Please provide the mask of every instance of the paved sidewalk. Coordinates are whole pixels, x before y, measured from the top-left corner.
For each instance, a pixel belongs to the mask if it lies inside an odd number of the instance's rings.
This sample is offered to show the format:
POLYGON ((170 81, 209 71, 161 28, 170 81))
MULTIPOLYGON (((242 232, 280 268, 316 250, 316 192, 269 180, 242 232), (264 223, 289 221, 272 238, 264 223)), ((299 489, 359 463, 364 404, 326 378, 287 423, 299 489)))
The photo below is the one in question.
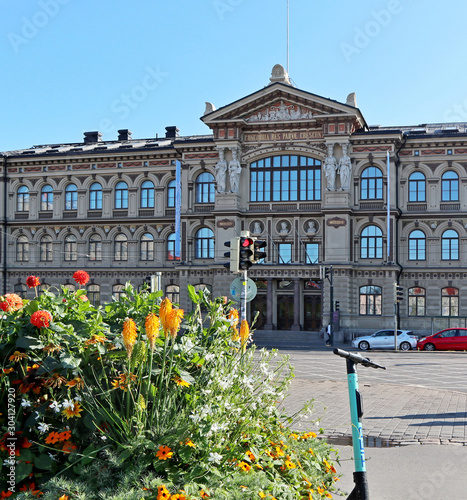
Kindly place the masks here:
MULTIPOLYGON (((464 500, 467 496, 467 477, 465 473, 467 461, 467 393, 437 388, 387 383, 374 379, 369 382, 360 382, 359 389, 363 399, 363 424, 367 477, 371 500, 464 500)), ((284 403, 288 413, 292 414, 301 408, 305 401, 314 399, 313 414, 302 418, 293 427, 299 430, 324 429, 323 437, 338 450, 339 458, 338 474, 342 475, 338 486, 340 491, 332 496, 336 499, 346 498, 353 488, 353 475, 354 467, 347 381, 341 377, 337 380, 301 378, 298 372, 284 403)), ((254 342, 258 345, 281 350, 306 350, 319 351, 330 350, 318 336, 284 336, 270 338, 258 335, 254 342)), ((336 346, 348 350, 349 343, 336 346)))
MULTIPOLYGON (((363 402, 363 430, 368 444, 375 446, 393 446, 399 444, 458 444, 467 445, 467 394, 457 392, 419 387, 384 384, 366 384, 359 387, 363 402)), ((316 381, 293 379, 290 396, 286 399, 285 406, 289 412, 297 412, 305 400, 314 399, 314 411, 310 417, 302 418, 300 424, 306 428, 312 420, 320 419, 319 426, 325 430, 324 436, 335 442, 348 443, 351 437, 350 413, 347 383, 342 381, 316 381)))

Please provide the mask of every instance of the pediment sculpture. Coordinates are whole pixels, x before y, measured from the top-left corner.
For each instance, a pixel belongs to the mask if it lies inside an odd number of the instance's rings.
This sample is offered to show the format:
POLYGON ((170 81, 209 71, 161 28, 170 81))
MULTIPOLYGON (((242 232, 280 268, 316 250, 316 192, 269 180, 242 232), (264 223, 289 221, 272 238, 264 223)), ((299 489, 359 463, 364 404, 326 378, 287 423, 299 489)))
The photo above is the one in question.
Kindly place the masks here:
POLYGON ((313 118, 313 114, 312 110, 291 103, 287 103, 281 100, 280 104, 275 104, 261 110, 247 118, 246 121, 249 122, 277 121, 290 120, 311 119, 313 118))

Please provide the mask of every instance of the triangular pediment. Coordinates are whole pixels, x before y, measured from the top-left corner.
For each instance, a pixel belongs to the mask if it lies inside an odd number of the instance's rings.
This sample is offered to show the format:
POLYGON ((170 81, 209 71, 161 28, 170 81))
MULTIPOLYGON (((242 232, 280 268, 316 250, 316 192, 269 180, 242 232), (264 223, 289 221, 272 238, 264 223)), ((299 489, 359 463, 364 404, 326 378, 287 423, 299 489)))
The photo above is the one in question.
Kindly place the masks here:
POLYGON ((328 117, 334 117, 347 118, 356 122, 358 129, 367 126, 359 108, 310 93, 282 83, 274 83, 261 90, 247 96, 221 108, 207 113, 201 118, 206 125, 213 127, 221 123, 236 123, 246 125, 269 122, 316 121, 328 117))

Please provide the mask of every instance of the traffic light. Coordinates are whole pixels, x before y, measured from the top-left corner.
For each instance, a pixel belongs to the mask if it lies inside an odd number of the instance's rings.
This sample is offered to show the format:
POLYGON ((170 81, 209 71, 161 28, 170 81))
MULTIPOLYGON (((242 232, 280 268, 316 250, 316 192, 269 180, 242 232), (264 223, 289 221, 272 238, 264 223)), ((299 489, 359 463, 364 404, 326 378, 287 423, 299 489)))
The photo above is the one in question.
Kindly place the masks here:
POLYGON ((254 242, 253 238, 247 237, 239 237, 239 248, 238 252, 239 256, 238 263, 238 267, 240 271, 248 270, 252 266, 253 262, 254 254, 254 242))
POLYGON ((240 238, 236 237, 229 241, 224 243, 224 245, 230 248, 230 251, 224 253, 224 257, 230 258, 228 263, 223 266, 229 268, 231 272, 235 273, 239 273, 239 242, 240 238))
POLYGON ((267 254, 266 252, 261 250, 267 246, 267 242, 265 241, 258 241, 255 237, 254 239, 253 250, 252 263, 254 264, 258 263, 262 259, 266 258, 267 254))
POLYGON ((335 311, 339 311, 339 301, 336 300, 335 303, 335 311))
POLYGON ((395 283, 395 300, 397 303, 401 302, 404 298, 404 291, 403 287, 395 283))

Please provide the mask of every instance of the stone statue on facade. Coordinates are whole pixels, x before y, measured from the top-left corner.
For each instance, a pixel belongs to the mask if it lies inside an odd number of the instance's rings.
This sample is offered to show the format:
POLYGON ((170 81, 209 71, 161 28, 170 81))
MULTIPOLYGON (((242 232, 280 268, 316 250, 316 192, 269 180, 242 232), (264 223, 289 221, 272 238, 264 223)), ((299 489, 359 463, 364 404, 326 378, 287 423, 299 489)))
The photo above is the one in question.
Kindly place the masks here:
POLYGON ((351 172, 352 172, 351 159, 348 153, 348 144, 342 144, 342 156, 339 161, 339 170, 341 185, 341 189, 346 191, 350 190, 351 172))
POLYGON ((238 152, 237 148, 232 148, 232 159, 229 164, 230 188, 232 193, 237 193, 239 188, 239 184, 241 169, 241 165, 239 160, 237 156, 238 152))
POLYGON ((334 144, 328 144, 327 147, 328 151, 327 156, 324 161, 324 172, 327 182, 327 189, 330 191, 335 191, 335 185, 337 166, 337 162, 333 154, 334 144))
POLYGON ((314 221, 308 221, 307 224, 306 233, 311 234, 316 234, 317 231, 316 224, 314 221))
POLYGON ((279 224, 281 225, 279 232, 281 234, 287 234, 289 233, 289 229, 288 225, 286 221, 283 221, 279 224))
POLYGON ((217 187, 217 191, 220 193, 225 193, 226 187, 227 162, 224 157, 224 149, 219 149, 219 160, 215 167, 215 171, 217 187))
POLYGON ((254 222, 252 233, 255 234, 261 234, 262 232, 262 227, 260 222, 254 222))

